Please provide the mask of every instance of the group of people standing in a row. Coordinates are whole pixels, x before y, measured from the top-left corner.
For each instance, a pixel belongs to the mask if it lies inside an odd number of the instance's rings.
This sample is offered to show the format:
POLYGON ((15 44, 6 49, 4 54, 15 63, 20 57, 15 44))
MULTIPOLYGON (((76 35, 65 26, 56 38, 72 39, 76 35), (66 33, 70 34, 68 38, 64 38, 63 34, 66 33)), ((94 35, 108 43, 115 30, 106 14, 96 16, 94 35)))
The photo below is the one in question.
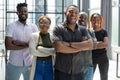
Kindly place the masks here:
POLYGON ((108 71, 109 63, 106 52, 106 48, 108 44, 108 37, 107 33, 103 28, 102 30, 103 19, 101 15, 97 13, 92 14, 89 20, 88 19, 87 13, 83 12, 79 13, 79 9, 76 5, 72 5, 68 6, 65 12, 65 16, 66 18, 65 22, 56 25, 53 30, 51 35, 48 31, 50 27, 52 21, 51 20, 48 16, 40 16, 39 20, 38 21, 38 29, 36 25, 27 22, 28 13, 27 4, 25 3, 19 3, 17 6, 17 14, 19 19, 15 22, 10 24, 6 27, 6 34, 5 41, 6 49, 11 51, 10 52, 9 59, 7 65, 7 80, 19 80, 21 74, 23 74, 23 76, 24 80, 93 80, 93 75, 95 71, 97 65, 97 63, 99 68, 101 80, 108 80, 108 71))

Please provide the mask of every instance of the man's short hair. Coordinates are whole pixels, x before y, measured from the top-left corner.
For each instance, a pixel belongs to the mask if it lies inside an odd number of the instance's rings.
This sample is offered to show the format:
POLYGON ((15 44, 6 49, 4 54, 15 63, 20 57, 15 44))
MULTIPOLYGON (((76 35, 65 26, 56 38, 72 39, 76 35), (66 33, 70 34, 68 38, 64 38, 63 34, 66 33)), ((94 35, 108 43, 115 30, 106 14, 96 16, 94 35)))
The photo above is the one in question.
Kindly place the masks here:
POLYGON ((77 6, 73 4, 71 5, 70 5, 67 7, 65 12, 67 12, 70 7, 72 6, 79 9, 78 6, 77 6))
POLYGON ((18 3, 16 9, 17 7, 17 11, 22 7, 27 7, 27 4, 25 3, 18 3))
POLYGON ((80 12, 79 15, 83 14, 86 15, 87 19, 88 18, 88 14, 85 12, 80 12))

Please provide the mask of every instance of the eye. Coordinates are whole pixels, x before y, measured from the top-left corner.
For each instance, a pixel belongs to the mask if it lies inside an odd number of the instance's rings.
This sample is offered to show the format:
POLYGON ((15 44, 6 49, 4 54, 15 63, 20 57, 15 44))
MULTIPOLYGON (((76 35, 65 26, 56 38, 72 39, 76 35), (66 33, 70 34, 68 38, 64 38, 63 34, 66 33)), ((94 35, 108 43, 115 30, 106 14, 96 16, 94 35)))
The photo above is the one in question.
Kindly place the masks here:
POLYGON ((71 11, 70 9, 69 13, 73 13, 72 9, 71 11))
POLYGON ((74 14, 72 13, 78 14, 79 12, 74 10, 70 10, 69 13, 74 14))
POLYGON ((50 22, 46 21, 42 21, 44 22, 39 22, 39 25, 45 25, 49 26, 50 24, 50 22))

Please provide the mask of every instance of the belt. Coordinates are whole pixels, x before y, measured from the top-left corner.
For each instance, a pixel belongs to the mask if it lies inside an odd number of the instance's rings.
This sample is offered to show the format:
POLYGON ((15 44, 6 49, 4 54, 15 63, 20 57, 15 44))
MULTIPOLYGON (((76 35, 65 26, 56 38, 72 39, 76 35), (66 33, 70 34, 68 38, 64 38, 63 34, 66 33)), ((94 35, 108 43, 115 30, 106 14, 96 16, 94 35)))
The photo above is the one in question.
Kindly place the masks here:
POLYGON ((37 57, 37 60, 46 61, 47 60, 51 60, 52 58, 52 56, 49 56, 45 57, 37 57))

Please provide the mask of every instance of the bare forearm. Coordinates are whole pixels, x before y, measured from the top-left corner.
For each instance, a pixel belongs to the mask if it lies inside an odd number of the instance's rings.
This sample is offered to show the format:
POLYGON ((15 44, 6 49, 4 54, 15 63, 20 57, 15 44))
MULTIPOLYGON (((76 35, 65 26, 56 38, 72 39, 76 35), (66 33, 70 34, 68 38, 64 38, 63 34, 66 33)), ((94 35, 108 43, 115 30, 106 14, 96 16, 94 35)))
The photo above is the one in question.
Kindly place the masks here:
POLYGON ((102 41, 98 41, 97 44, 97 49, 99 49, 106 48, 108 45, 108 37, 104 37, 104 40, 102 41))
POLYGON ((97 45, 97 49, 107 48, 105 47, 109 46, 105 43, 103 42, 98 42, 97 45))
POLYGON ((28 46, 28 43, 27 42, 17 41, 19 40, 14 40, 11 42, 15 45, 20 46, 28 46))
POLYGON ((7 37, 6 35, 5 40, 5 46, 7 50, 18 50, 23 49, 29 47, 26 45, 20 45, 20 46, 15 44, 18 43, 11 38, 13 37, 7 37))
POLYGON ((71 54, 77 52, 81 51, 80 50, 70 47, 69 47, 62 42, 60 40, 59 42, 55 42, 55 44, 54 44, 56 52, 64 53, 67 54, 71 54))
POLYGON ((55 52, 58 52, 66 54, 70 54, 75 53, 80 51, 80 50, 68 47, 64 47, 60 49, 55 52))
POLYGON ((92 39, 90 39, 85 41, 79 42, 75 42, 71 43, 72 45, 71 44, 72 47, 82 51, 89 50, 91 50, 93 47, 93 43, 92 39))
POLYGON ((20 50, 28 47, 26 46, 18 46, 11 44, 13 45, 7 45, 6 48, 8 50, 20 50))

